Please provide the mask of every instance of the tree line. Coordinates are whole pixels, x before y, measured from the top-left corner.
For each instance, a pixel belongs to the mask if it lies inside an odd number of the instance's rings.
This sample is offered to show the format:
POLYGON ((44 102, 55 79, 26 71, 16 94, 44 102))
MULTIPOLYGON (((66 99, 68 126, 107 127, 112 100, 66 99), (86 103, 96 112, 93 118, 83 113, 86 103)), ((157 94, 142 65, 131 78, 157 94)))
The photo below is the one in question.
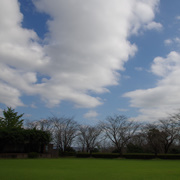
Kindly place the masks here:
POLYGON ((51 133, 52 139, 53 144, 59 149, 61 153, 72 151, 72 147, 75 147, 77 151, 82 152, 115 152, 121 155, 126 152, 129 153, 153 153, 156 155, 159 153, 180 153, 180 114, 171 115, 165 119, 162 119, 156 122, 150 123, 140 123, 129 119, 123 115, 116 115, 107 117, 105 120, 100 122, 95 125, 82 125, 77 123, 73 118, 63 117, 55 117, 57 116, 50 117, 45 120, 36 121, 27 123, 27 127, 39 129, 47 131, 51 133))
MULTIPOLYGON (((67 152, 71 152, 75 150, 81 152, 86 152, 90 153, 95 152, 115 152, 121 155, 124 153, 153 153, 156 155, 159 153, 180 153, 180 113, 170 115, 166 118, 152 123, 141 123, 131 120, 123 115, 116 115, 107 117, 104 121, 101 121, 95 125, 84 125, 80 124, 71 117, 59 117, 53 116, 43 120, 33 121, 34 122, 28 121, 24 122, 21 115, 14 114, 15 117, 11 118, 11 120, 8 120, 9 116, 11 116, 9 110, 13 111, 15 113, 13 109, 9 108, 7 110, 3 110, 5 118, 0 117, 0 132, 4 129, 10 126, 18 126, 14 129, 21 128, 28 130, 34 130, 38 131, 45 132, 51 136, 48 143, 51 141, 61 154, 67 152), (14 121, 16 118, 16 124, 14 121)), ((1 142, 3 138, 0 133, 1 142)))

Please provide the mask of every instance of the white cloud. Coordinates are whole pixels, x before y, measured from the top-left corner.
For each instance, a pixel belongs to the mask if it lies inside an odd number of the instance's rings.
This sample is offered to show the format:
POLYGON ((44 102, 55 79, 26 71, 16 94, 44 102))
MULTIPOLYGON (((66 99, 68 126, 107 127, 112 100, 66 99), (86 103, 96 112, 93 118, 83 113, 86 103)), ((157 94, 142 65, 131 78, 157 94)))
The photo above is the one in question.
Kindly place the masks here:
POLYGON ((129 109, 125 109, 119 108, 118 111, 123 112, 127 112, 128 110, 129 109))
POLYGON ((0 117, 4 116, 3 115, 3 109, 0 108, 0 117))
POLYGON ((48 106, 58 105, 61 101, 66 100, 74 102, 77 107, 95 107, 103 103, 100 98, 89 95, 91 92, 96 93, 101 93, 108 92, 107 86, 118 85, 120 76, 118 70, 124 70, 124 63, 128 61, 129 57, 134 55, 137 50, 136 45, 130 43, 128 39, 132 34, 136 34, 147 26, 159 27, 158 23, 154 24, 153 20, 158 6, 159 0, 152 0, 148 1, 140 0, 113 0, 109 1, 99 0, 98 2, 95 0, 88 1, 80 0, 69 1, 59 0, 34 0, 35 5, 39 11, 47 13, 52 17, 47 23, 49 30, 45 40, 46 45, 43 46, 38 43, 38 37, 35 31, 22 28, 21 23, 23 19, 23 15, 21 14, 17 0, 10 0, 6 1, 0 1, 0 21, 1 25, 0 30, 0 63, 1 67, 0 80, 0 86, 4 86, 0 91, 0 102, 4 103, 7 105, 20 106, 24 104, 20 99, 22 95, 39 95, 45 101, 48 106), (5 89, 8 89, 7 93, 5 89))
POLYGON ((176 16, 176 19, 179 20, 180 20, 180 16, 176 16))
POLYGON ((36 103, 33 103, 29 106, 32 108, 36 108, 38 107, 34 104, 36 103))
POLYGON ((169 45, 173 43, 173 40, 171 39, 167 39, 164 41, 165 45, 169 45))
POLYGON ((92 110, 90 111, 85 114, 84 115, 85 118, 94 118, 98 116, 98 113, 96 111, 92 110))
POLYGON ((143 68, 141 67, 135 67, 135 70, 138 71, 143 71, 143 68))
POLYGON ((29 118, 33 115, 29 114, 24 114, 25 119, 26 118, 29 118))
POLYGON ((167 39, 164 41, 165 45, 173 45, 171 44, 175 45, 178 45, 179 47, 180 43, 180 38, 178 37, 174 37, 176 38, 168 39, 167 39))
POLYGON ((168 77, 171 73, 172 75, 172 72, 178 71, 180 64, 180 57, 179 53, 178 53, 174 51, 173 51, 166 57, 168 58, 157 57, 155 58, 153 63, 151 69, 153 73, 159 76, 166 77, 168 77))
POLYGON ((152 29, 157 30, 159 31, 162 30, 163 27, 162 24, 156 22, 152 22, 148 24, 147 24, 145 28, 149 30, 154 30, 152 29))
POLYGON ((18 90, 14 88, 9 86, 1 81, 0 82, 0 97, 1 103, 5 104, 6 106, 10 106, 14 108, 14 107, 19 106, 24 106, 24 105, 19 98, 21 94, 18 90))
POLYGON ((123 75, 122 78, 126 79, 130 79, 131 77, 127 75, 123 75))
POLYGON ((180 55, 178 52, 172 51, 174 52, 169 53, 167 57, 166 58, 160 57, 156 57, 153 62, 151 69, 152 72, 160 77, 156 87, 143 90, 144 89, 141 89, 126 93, 124 96, 125 97, 131 98, 130 102, 132 107, 135 107, 140 108, 140 112, 141 114, 138 118, 138 119, 145 120, 150 120, 148 121, 156 120, 160 118, 166 117, 169 113, 173 113, 180 109, 180 78, 179 80, 180 75, 180 55))

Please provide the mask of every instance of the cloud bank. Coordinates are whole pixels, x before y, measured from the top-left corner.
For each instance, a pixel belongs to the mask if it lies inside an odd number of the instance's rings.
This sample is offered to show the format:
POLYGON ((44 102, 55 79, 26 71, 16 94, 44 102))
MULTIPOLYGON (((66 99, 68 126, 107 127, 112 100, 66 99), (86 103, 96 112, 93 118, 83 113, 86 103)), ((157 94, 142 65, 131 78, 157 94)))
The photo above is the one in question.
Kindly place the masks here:
POLYGON ((93 0, 89 1, 79 0, 50 0, 33 0, 38 11, 49 14, 51 18, 47 21, 48 31, 45 37, 43 45, 39 43, 39 38, 34 30, 26 29, 22 27, 23 15, 20 11, 20 6, 17 0, 10 0, 6 1, 0 1, 0 98, 0 102, 14 107, 25 105, 20 98, 24 95, 38 95, 49 106, 54 106, 59 104, 64 100, 71 101, 78 107, 82 107, 93 108, 103 103, 101 99, 90 94, 108 93, 108 86, 117 85, 120 79, 119 71, 124 70, 124 63, 137 52, 137 47, 128 40, 131 35, 136 34, 143 29, 159 29, 161 25, 153 21, 159 2, 158 0, 110 0, 93 0))
POLYGON ((162 118, 167 117, 167 115, 171 113, 175 113, 179 111, 180 105, 180 78, 179 80, 180 74, 180 53, 179 53, 175 51, 171 51, 165 58, 161 57, 157 57, 155 58, 151 67, 151 72, 156 75, 160 78, 158 82, 156 87, 148 89, 142 90, 142 89, 130 92, 124 94, 124 97, 128 97, 131 98, 130 102, 132 107, 135 107, 140 108, 140 116, 136 119, 143 120, 154 121, 162 118))

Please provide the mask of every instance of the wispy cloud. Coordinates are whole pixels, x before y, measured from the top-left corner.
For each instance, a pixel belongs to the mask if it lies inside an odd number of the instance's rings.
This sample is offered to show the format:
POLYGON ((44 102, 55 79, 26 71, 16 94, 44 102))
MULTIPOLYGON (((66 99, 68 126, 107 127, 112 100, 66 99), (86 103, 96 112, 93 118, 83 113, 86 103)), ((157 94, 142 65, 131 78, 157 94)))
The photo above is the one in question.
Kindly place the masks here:
POLYGON ((141 67, 135 67, 135 70, 138 71, 143 71, 143 68, 141 67))
POLYGON ((85 114, 84 115, 85 118, 94 118, 98 116, 98 113, 96 111, 92 110, 90 111, 85 114))
POLYGON ((130 110, 126 109, 119 108, 118 111, 122 112, 126 112, 130 110))
POLYGON ((168 39, 167 39, 164 41, 165 45, 172 45, 172 43, 175 47, 175 45, 179 46, 180 44, 180 38, 178 37, 174 37, 176 38, 168 39))
POLYGON ((180 20, 180 16, 176 16, 176 19, 179 20, 180 20))

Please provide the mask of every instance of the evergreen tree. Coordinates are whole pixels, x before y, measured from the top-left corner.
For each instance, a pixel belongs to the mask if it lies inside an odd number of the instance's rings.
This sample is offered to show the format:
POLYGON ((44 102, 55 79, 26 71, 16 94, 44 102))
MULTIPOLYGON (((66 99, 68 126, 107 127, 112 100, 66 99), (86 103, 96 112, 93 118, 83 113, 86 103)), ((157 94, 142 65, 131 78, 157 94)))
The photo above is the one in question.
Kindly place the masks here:
POLYGON ((21 128, 23 124, 23 121, 25 120, 21 119, 24 114, 22 114, 18 115, 18 112, 15 112, 15 109, 10 108, 12 107, 7 107, 7 110, 3 110, 3 113, 4 117, 0 117, 0 128, 9 128, 7 129, 16 128, 21 128))

